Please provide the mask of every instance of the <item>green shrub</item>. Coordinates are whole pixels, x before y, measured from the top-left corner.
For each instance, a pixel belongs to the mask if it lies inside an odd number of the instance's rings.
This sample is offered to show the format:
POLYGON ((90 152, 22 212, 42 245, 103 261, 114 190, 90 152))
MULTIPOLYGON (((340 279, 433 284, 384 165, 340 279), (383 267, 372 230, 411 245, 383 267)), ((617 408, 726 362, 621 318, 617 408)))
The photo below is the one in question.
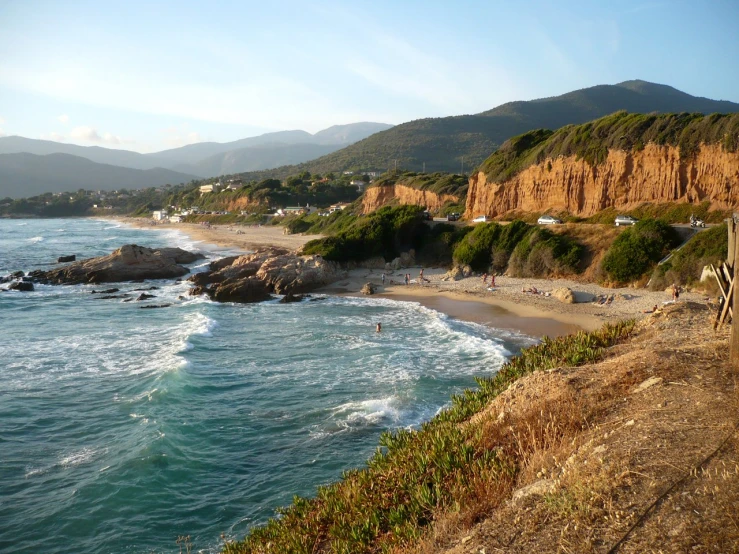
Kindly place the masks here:
POLYGON ((553 233, 547 229, 533 227, 515 247, 508 263, 510 272, 513 276, 524 277, 544 277, 566 273, 577 272, 580 261, 584 251, 582 246, 565 236, 553 233))
POLYGON ((352 219, 341 218, 342 229, 333 236, 308 242, 303 249, 304 254, 320 254, 328 260, 342 262, 363 260, 381 255, 388 262, 403 252, 413 248, 417 249, 421 247, 424 239, 429 233, 429 228, 421 218, 423 207, 405 205, 392 207, 386 206, 369 215, 352 219))
POLYGON ((654 269, 650 283, 650 288, 657 290, 662 290, 671 284, 676 283, 682 285, 689 285, 699 280, 703 267, 712 264, 717 265, 726 260, 728 252, 728 235, 727 228, 725 224, 699 232, 666 262, 654 269))
POLYGON ((616 282, 623 283, 639 279, 680 242, 679 237, 674 229, 662 221, 653 219, 645 219, 620 234, 603 257, 601 268, 610 279, 616 282))
POLYGON ((479 224, 456 245, 453 257, 455 263, 459 265, 468 265, 475 271, 481 272, 491 270, 502 271, 508 266, 514 275, 542 277, 560 273, 577 272, 583 250, 582 246, 563 235, 557 235, 548 230, 527 224, 520 220, 515 220, 506 226, 497 223, 479 224))

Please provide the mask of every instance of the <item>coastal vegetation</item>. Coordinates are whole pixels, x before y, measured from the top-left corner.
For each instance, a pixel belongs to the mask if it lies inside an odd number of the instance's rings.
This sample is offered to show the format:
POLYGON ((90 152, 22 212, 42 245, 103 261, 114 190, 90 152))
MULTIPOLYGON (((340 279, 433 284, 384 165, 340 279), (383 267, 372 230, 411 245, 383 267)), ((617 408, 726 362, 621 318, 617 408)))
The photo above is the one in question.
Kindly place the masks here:
POLYGON ((583 332, 552 340, 547 338, 540 344, 524 350, 508 362, 492 377, 476 379, 480 388, 466 390, 452 399, 452 405, 414 431, 403 429, 385 432, 380 439, 380 446, 365 468, 344 472, 341 481, 318 489, 315 499, 295 497, 292 506, 279 510, 279 517, 254 530, 242 541, 225 543, 225 554, 275 552, 310 553, 367 553, 390 552, 403 547, 412 547, 424 534, 432 522, 449 513, 464 514, 466 521, 475 522, 487 516, 510 494, 517 476, 536 447, 537 435, 516 442, 502 441, 490 432, 485 419, 478 417, 493 399, 523 376, 559 366, 576 366, 594 362, 608 356, 608 348, 626 339, 634 331, 634 321, 627 321, 590 333, 583 332))
POLYGON ((424 237, 429 233, 429 227, 425 225, 421 217, 424 208, 406 205, 394 207, 386 206, 369 215, 352 219, 339 216, 332 222, 339 230, 331 236, 308 242, 303 248, 303 254, 319 254, 328 260, 341 262, 358 261, 375 257, 381 257, 388 261, 411 249, 416 249, 422 246, 424 237))
POLYGON ((455 196, 462 200, 466 197, 468 182, 468 178, 464 175, 442 172, 426 173, 390 171, 375 180, 372 186, 380 187, 384 186, 401 185, 420 190, 432 192, 438 195, 446 194, 455 196))
POLYGON ((719 225, 698 233, 668 260, 653 271, 650 282, 650 287, 654 290, 662 290, 672 284, 691 285, 698 281, 704 267, 710 264, 717 266, 727 259, 728 251, 728 238, 727 225, 719 225))
POLYGON ((681 157, 689 158, 696 153, 701 144, 720 144, 725 151, 734 152, 739 148, 739 114, 720 114, 704 115, 700 113, 656 114, 643 114, 621 111, 581 125, 568 125, 556 131, 541 129, 530 131, 510 139, 480 165, 479 170, 484 173, 489 182, 504 182, 530 166, 561 156, 573 156, 595 166, 606 159, 609 149, 640 151, 649 143, 679 147, 681 157))
POLYGON ((651 219, 646 219, 627 229, 618 236, 604 256, 601 266, 607 277, 614 282, 623 283, 638 280, 645 274, 673 248, 679 244, 680 239, 675 230, 669 225, 659 220, 651 219))
POLYGON ((478 224, 460 240, 454 249, 454 262, 459 265, 468 265, 475 271, 491 271, 502 272, 507 268, 509 273, 513 276, 543 277, 578 272, 583 250, 582 246, 565 235, 556 234, 546 229, 530 225, 518 219, 506 225, 496 223, 478 224))

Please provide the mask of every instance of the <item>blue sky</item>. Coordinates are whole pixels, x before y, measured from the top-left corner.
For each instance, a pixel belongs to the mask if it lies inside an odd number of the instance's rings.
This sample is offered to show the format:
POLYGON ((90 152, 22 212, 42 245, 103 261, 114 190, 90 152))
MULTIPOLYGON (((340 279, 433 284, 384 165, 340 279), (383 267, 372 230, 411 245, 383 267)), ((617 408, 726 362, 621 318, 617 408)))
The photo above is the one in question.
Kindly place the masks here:
POLYGON ((276 130, 299 129, 315 132, 333 125, 365 120, 396 124, 419 118, 478 113, 508 101, 558 95, 575 89, 637 78, 667 84, 694 95, 739 102, 739 72, 735 59, 739 46, 739 2, 715 0, 701 2, 637 1, 380 1, 177 1, 0 0, 0 134, 151 152, 204 140, 223 142, 276 130))

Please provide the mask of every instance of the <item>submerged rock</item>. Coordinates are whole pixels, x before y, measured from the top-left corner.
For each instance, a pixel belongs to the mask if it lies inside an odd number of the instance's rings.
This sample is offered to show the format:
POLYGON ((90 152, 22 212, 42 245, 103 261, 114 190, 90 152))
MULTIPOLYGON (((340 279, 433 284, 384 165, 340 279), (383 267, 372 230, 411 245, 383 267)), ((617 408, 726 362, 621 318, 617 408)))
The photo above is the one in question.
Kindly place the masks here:
POLYGON ((70 255, 66 256, 61 256, 57 258, 57 263, 61 263, 72 262, 76 261, 76 255, 70 255))
POLYGON ((204 257, 202 255, 186 251, 179 248, 165 248, 153 249, 135 245, 125 245, 109 255, 75 262, 67 266, 49 271, 35 271, 30 274, 36 281, 57 284, 99 283, 174 278, 187 274, 189 270, 181 265, 191 263, 204 257))

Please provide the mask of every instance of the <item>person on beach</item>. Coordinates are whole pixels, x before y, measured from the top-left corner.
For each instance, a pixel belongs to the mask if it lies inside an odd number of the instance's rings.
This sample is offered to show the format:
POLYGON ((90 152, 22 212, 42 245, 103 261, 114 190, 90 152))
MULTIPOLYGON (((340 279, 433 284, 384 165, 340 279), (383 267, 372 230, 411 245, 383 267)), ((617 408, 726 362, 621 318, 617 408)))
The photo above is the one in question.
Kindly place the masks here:
POLYGON ((491 274, 490 279, 491 279, 490 284, 490 286, 494 288, 495 286, 495 274, 491 274))
POLYGON ((382 285, 384 286, 385 285, 385 281, 386 277, 384 271, 381 276, 382 285))
POLYGON ((676 284, 673 284, 673 294, 672 292, 673 301, 675 301, 676 302, 679 298, 680 291, 680 287, 676 284))
POLYGON ((381 332, 381 323, 377 323, 376 328, 376 332, 381 332))
POLYGON ((487 273, 483 273, 482 280, 483 284, 487 284, 487 279, 488 275, 487 273))

